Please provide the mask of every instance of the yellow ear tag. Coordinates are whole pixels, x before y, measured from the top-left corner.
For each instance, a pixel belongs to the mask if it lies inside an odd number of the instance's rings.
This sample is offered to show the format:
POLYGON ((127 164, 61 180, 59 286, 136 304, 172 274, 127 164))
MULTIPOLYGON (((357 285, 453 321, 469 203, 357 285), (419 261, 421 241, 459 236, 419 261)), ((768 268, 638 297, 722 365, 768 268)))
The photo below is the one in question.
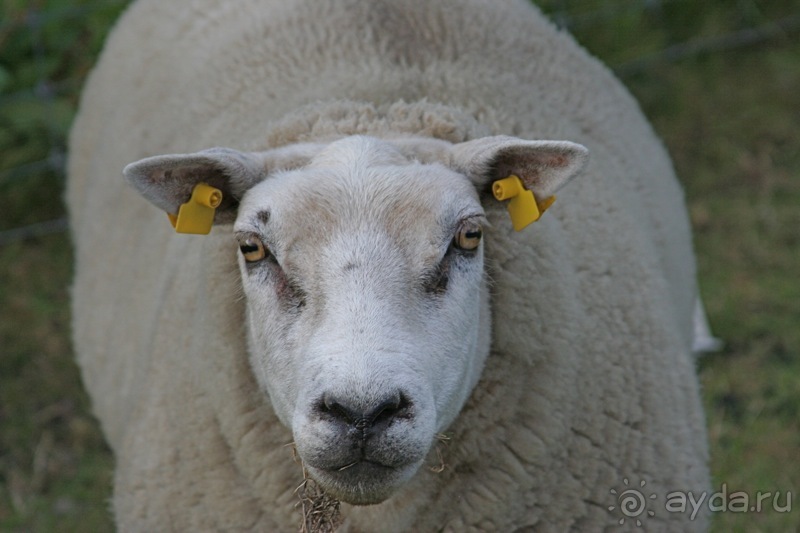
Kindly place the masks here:
POLYGON ((177 215, 168 213, 168 217, 174 228, 179 233, 207 235, 211 230, 216 208, 220 205, 223 197, 221 191, 204 183, 198 183, 194 188, 190 200, 180 206, 177 215))
POLYGON ((515 175, 511 175, 506 178, 494 182, 492 188, 495 198, 500 201, 509 200, 507 207, 515 230, 520 231, 533 222, 537 221, 541 216, 555 201, 556 197, 552 196, 540 201, 536 199, 532 191, 525 189, 521 179, 515 175))

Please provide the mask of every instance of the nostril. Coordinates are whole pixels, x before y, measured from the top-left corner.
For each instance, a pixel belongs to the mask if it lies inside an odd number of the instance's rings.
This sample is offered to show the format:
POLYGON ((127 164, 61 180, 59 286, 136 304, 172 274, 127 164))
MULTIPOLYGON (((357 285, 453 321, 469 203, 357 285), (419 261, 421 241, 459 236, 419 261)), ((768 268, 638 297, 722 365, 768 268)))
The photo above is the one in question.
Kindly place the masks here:
POLYGON ((318 408, 321 412, 334 418, 350 424, 359 419, 360 415, 352 410, 347 408, 340 402, 326 394, 319 403, 318 408))
POLYGON ((383 421, 387 421, 408 411, 410 403, 404 394, 398 392, 396 395, 386 400, 371 412, 368 417, 372 422, 372 425, 383 421))

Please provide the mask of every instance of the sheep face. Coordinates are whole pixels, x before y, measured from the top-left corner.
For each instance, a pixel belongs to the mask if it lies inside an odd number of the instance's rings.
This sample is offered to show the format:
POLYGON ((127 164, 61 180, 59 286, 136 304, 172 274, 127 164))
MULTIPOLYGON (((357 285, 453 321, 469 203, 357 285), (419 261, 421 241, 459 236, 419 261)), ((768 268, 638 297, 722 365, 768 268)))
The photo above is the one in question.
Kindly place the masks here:
POLYGON ((247 303, 251 364, 279 417, 293 432, 297 449, 309 473, 331 494, 353 504, 372 504, 383 500, 415 473, 425 458, 437 432, 443 431, 454 419, 478 379, 489 350, 489 304, 484 273, 481 231, 485 216, 474 186, 465 176, 441 165, 413 162, 387 143, 357 136, 330 144, 302 169, 278 174, 250 189, 242 199, 234 229, 242 250, 239 261, 247 303))
POLYGON ((126 166, 125 177, 147 200, 173 214, 201 181, 224 191, 216 222, 235 222, 233 230, 240 247, 239 263, 247 308, 249 355, 254 374, 281 421, 293 432, 296 448, 310 474, 333 496, 356 505, 382 502, 412 476, 423 463, 436 436, 452 423, 475 385, 490 350, 490 314, 482 241, 484 211, 481 202, 496 202, 487 192, 494 181, 515 173, 538 198, 547 198, 581 170, 588 155, 584 147, 568 142, 526 141, 509 137, 488 137, 457 144, 430 139, 407 138, 388 141, 356 136, 325 144, 298 144, 259 153, 244 153, 225 148, 151 157, 126 166))

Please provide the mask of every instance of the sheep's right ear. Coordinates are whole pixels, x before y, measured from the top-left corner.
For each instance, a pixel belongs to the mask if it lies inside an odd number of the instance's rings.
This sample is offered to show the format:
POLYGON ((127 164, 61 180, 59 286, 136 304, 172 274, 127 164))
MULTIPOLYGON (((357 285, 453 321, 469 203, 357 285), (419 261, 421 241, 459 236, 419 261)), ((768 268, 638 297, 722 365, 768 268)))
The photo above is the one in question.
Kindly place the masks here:
POLYGON ((316 144, 297 144, 262 152, 241 152, 227 148, 213 148, 190 154, 173 154, 150 157, 127 165, 123 171, 125 178, 142 196, 167 213, 177 213, 181 205, 189 200, 196 185, 200 183, 205 183, 222 191, 223 199, 216 212, 215 222, 231 222, 235 217, 235 212, 241 198, 251 187, 265 179, 269 173, 279 170, 288 170, 305 166, 322 147, 316 144))

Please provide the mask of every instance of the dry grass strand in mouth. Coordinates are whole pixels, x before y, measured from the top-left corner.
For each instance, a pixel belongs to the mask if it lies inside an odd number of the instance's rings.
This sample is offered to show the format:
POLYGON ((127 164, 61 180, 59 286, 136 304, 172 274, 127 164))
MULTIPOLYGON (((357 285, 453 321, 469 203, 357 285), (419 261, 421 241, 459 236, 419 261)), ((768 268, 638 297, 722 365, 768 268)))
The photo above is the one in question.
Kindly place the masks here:
POLYGON ((302 511, 302 522, 299 528, 299 533, 333 533, 341 525, 340 502, 326 493, 308 474, 296 451, 295 444, 291 443, 293 455, 293 460, 301 466, 303 474, 303 482, 294 490, 300 500, 296 505, 302 511))
POLYGON ((303 518, 299 531, 301 533, 334 533, 341 523, 340 508, 340 501, 331 497, 311 478, 306 477, 296 491, 300 499, 297 505, 301 507, 303 518))
POLYGON ((437 460, 439 464, 435 466, 428 466, 427 468, 434 473, 438 474, 444 471, 447 466, 442 450, 446 447, 451 439, 449 436, 440 433, 436 435, 435 449, 437 460))

